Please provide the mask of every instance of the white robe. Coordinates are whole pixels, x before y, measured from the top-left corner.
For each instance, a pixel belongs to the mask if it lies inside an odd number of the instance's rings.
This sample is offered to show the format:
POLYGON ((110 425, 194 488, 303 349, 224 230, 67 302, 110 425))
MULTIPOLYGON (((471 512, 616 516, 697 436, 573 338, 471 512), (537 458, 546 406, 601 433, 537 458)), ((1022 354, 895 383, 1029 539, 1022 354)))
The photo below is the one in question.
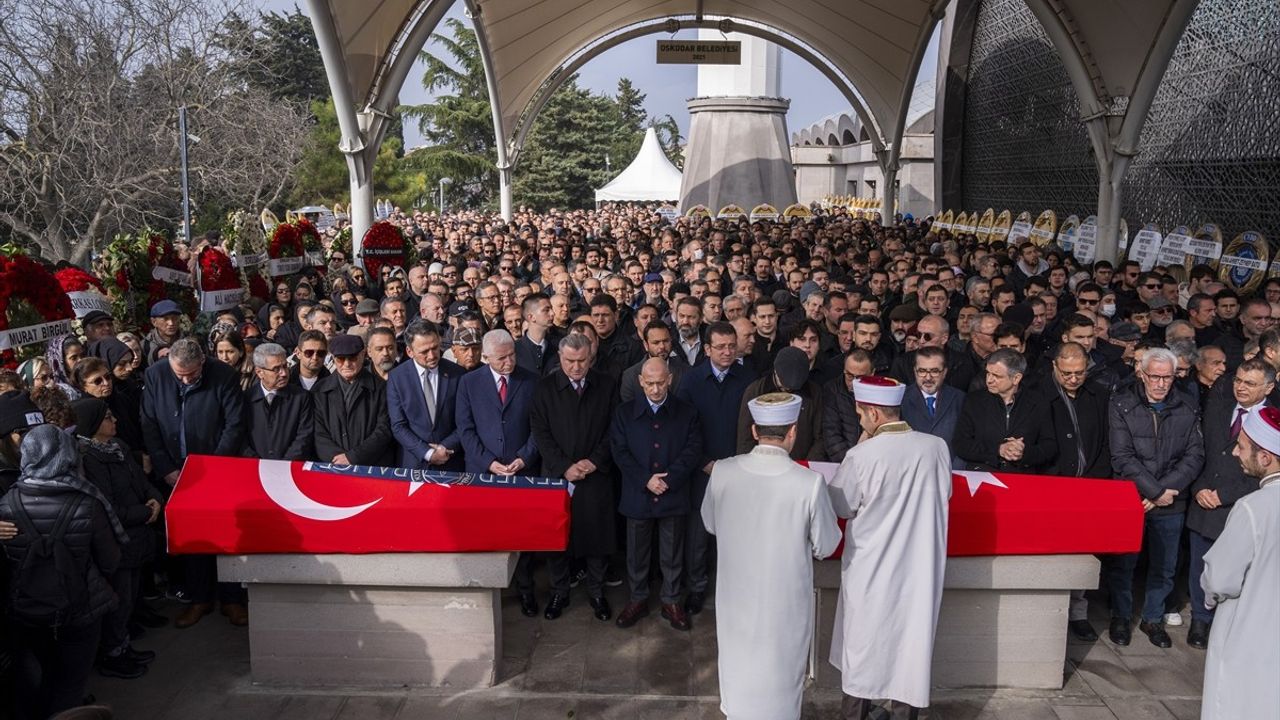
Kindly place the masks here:
POLYGON ((840 532, 822 476, 793 462, 785 450, 761 444, 750 453, 716 462, 700 512, 708 532, 716 535, 718 564, 715 599, 722 712, 731 720, 784 720, 799 718, 814 623, 812 559, 827 557, 838 547, 840 532))
POLYGON ((1280 473, 1264 479, 1262 488, 1237 501, 1231 510, 1224 530, 1204 557, 1205 568, 1200 579, 1209 606, 1217 603, 1206 661, 1201 720, 1245 720, 1280 717, 1280 473))
POLYGON ((950 452, 942 439, 912 430, 904 423, 891 423, 849 450, 831 483, 832 503, 838 515, 848 518, 842 560, 842 576, 829 662, 841 670, 844 694, 871 700, 891 700, 922 708, 929 704, 933 644, 944 582, 948 506, 952 485, 950 452))

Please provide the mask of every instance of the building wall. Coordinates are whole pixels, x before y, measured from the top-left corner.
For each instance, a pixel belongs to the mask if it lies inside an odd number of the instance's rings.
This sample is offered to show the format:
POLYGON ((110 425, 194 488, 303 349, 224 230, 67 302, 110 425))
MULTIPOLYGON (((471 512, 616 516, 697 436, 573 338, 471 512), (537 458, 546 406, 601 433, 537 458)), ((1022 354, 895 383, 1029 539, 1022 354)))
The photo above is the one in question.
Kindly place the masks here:
MULTIPOLYGON (((1274 109, 1280 100, 1280 4, 1274 0, 1202 0, 1181 40, 1153 104, 1123 190, 1123 215, 1132 229, 1154 221, 1167 231, 1178 224, 1219 223, 1230 236, 1252 228, 1276 240, 1280 234, 1280 115, 1274 109)), ((1014 211, 1053 209, 1060 214, 1093 214, 1097 200, 1097 172, 1075 93, 1054 49, 1023 0, 980 0, 971 38, 971 51, 964 74, 963 144, 958 158, 944 158, 959 165, 964 209, 1008 208, 1014 211)))
MULTIPOLYGON (((804 204, 818 201, 829 195, 854 195, 860 197, 881 197, 883 177, 869 141, 841 146, 792 146, 791 151, 796 180, 797 201, 804 204), (867 181, 875 182, 874 191, 867 181)), ((903 155, 898 175, 900 211, 921 217, 933 213, 935 208, 933 146, 933 135, 909 135, 904 138, 903 155)))

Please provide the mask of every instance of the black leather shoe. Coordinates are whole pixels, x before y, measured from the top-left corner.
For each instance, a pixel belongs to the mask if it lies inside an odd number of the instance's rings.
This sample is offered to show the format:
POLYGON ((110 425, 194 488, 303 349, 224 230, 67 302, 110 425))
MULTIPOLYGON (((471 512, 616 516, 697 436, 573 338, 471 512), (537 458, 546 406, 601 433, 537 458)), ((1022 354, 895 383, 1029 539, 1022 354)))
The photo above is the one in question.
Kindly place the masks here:
POLYGON ((1192 647, 1199 649, 1207 649, 1211 628, 1211 624, 1193 619, 1190 626, 1187 637, 1187 644, 1192 647))
POLYGON ((544 614, 544 618, 548 620, 554 620, 560 617, 569 604, 569 596, 553 595, 547 605, 544 614))
POLYGON ((1140 631, 1147 635, 1151 643, 1156 646, 1162 648, 1170 648, 1172 644, 1171 638, 1164 629, 1163 623, 1154 623, 1142 622, 1139 626, 1140 631))
POLYGON ((695 592, 688 593, 685 604, 685 610, 690 615, 697 615, 703 610, 705 603, 705 592, 695 592))
POLYGON ((1098 635, 1088 620, 1077 620, 1069 622, 1069 629, 1072 635, 1078 639, 1085 642, 1094 642, 1098 640, 1098 635))
POLYGON ((150 664, 156 657, 155 651, 137 650, 131 646, 127 646, 121 656, 136 663, 144 665, 150 664))
POLYGON ((520 593, 520 599, 521 611, 524 616, 529 617, 535 617, 539 611, 539 606, 533 593, 520 593))
POLYGON ((612 617, 612 610, 606 598, 601 597, 590 599, 590 605, 593 611, 595 618, 601 621, 609 621, 612 617))
POLYGON ((1114 617, 1111 621, 1109 631, 1109 637, 1112 643, 1119 646, 1128 646, 1131 641, 1131 628, 1129 620, 1114 617))

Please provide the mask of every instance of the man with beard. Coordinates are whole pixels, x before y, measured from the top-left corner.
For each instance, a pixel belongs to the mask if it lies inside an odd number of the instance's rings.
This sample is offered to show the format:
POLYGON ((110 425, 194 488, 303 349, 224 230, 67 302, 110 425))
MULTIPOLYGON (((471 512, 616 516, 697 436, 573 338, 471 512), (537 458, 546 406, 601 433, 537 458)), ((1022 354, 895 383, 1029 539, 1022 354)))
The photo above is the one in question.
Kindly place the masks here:
POLYGON ((396 367, 400 359, 394 333, 390 328, 380 327, 370 329, 366 342, 366 351, 369 368, 375 375, 384 381, 388 379, 389 373, 396 367))
POLYGON ((676 303, 675 324, 679 336, 677 349, 688 366, 692 367, 704 358, 706 354, 703 346, 702 331, 702 301, 697 298, 690 296, 682 298, 676 303))
POLYGON ((651 358, 662 359, 667 365, 673 387, 677 386, 684 373, 690 368, 683 356, 673 349, 672 335, 668 326, 660 321, 654 321, 644 328, 645 341, 644 339, 645 359, 626 369, 622 374, 619 388, 620 398, 625 404, 631 402, 640 391, 640 374, 645 361, 651 358))
POLYGON ((761 368, 771 367, 774 359, 779 351, 784 345, 781 335, 778 331, 778 311, 775 302, 766 295, 753 303, 750 314, 750 318, 756 327, 756 336, 753 348, 753 366, 761 368))

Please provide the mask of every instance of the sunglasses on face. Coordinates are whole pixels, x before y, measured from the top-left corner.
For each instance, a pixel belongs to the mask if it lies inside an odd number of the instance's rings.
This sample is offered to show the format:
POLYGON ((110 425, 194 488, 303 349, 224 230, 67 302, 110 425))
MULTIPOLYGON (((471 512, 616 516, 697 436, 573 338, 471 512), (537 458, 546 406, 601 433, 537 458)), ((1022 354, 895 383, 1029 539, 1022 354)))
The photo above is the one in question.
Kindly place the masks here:
POLYGON ((345 298, 340 301, 343 306, 356 305, 357 301, 353 298, 345 298))
POLYGON ((319 358, 323 359, 327 355, 327 351, 322 349, 309 349, 301 351, 304 357, 311 358, 319 358))
POLYGON ((87 384, 97 386, 106 385, 111 383, 111 379, 108 375, 98 376, 99 377, 91 378, 86 380, 87 384))

